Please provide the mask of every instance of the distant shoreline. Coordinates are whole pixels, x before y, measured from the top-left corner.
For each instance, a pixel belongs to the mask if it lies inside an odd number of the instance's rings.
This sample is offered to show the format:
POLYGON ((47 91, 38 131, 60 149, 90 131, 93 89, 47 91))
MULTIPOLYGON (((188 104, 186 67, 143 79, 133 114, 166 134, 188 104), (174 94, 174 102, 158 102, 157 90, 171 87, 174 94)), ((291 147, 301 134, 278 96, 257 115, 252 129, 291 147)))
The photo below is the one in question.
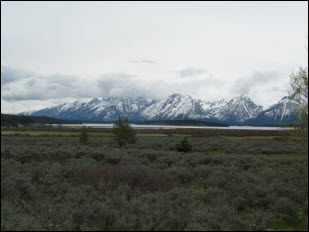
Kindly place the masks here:
MULTIPOLYGON (((181 126, 159 125, 153 125, 133 124, 132 122, 131 126, 135 129, 142 130, 152 129, 150 130, 162 130, 160 129, 168 130, 173 130, 189 129, 214 130, 218 129, 219 130, 252 130, 256 131, 267 130, 271 131, 278 130, 283 130, 283 128, 281 127, 273 127, 241 126, 231 126, 227 127, 207 126, 181 126)), ((69 128, 73 128, 78 129, 84 126, 85 124, 86 128, 102 129, 109 129, 113 128, 113 124, 111 123, 107 124, 105 123, 85 123, 81 124, 45 124, 54 128, 60 127, 69 128)))

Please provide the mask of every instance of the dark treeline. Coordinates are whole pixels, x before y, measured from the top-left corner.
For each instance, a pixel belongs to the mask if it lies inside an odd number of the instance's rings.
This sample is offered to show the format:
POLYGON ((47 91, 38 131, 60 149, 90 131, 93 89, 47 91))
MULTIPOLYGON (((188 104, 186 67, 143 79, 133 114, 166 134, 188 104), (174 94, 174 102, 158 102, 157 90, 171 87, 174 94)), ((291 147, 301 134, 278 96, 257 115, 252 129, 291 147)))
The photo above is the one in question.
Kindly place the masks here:
MULTIPOLYGON (((35 123, 42 124, 70 124, 91 123, 115 123, 113 122, 94 121, 76 120, 70 120, 58 119, 45 116, 32 116, 1 114, 1 126, 18 126, 18 124, 27 125, 35 123)), ((134 124, 145 125, 160 125, 181 126, 208 126, 225 127, 229 127, 229 125, 225 123, 214 122, 210 122, 195 120, 191 120, 165 120, 147 121, 143 121, 133 122, 134 124)))
POLYGON ((49 117, 43 116, 27 116, 21 115, 23 116, 6 114, 1 114, 1 126, 18 126, 18 124, 27 125, 36 123, 41 124, 67 124, 78 123, 82 123, 82 121, 78 120, 67 120, 57 119, 49 117))

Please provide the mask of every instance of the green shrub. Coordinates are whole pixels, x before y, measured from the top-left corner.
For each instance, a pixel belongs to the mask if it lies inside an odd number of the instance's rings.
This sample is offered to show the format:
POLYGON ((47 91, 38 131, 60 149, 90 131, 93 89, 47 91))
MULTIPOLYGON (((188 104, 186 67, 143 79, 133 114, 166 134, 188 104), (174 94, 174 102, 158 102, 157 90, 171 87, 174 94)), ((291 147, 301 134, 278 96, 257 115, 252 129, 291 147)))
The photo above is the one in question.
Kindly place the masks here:
POLYGON ((79 139, 80 143, 86 145, 88 142, 88 134, 85 126, 85 124, 81 130, 81 134, 80 132, 79 139))
POLYGON ((280 218, 289 223, 293 224, 297 223, 297 209, 295 205, 295 203, 291 202, 289 199, 281 197, 275 202, 274 209, 276 213, 280 218))
POLYGON ((17 218, 16 211, 10 203, 1 200, 1 231, 12 231, 16 230, 16 225, 18 222, 19 218, 17 218))
POLYGON ((192 145, 188 142, 187 137, 184 137, 183 140, 181 140, 180 144, 176 144, 177 151, 182 152, 190 152, 192 149, 192 145))
POLYGON ((117 165, 122 159, 122 157, 118 154, 110 154, 105 156, 105 160, 109 163, 113 165, 117 165))

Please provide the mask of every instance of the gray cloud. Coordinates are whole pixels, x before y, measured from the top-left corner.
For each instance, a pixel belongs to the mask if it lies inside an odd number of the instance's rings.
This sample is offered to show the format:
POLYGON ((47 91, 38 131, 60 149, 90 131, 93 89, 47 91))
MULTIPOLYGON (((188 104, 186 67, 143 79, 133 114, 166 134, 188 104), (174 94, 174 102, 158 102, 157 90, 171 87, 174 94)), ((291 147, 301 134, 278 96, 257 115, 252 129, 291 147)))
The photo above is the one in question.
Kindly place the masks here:
POLYGON ((278 87, 274 86, 270 89, 275 92, 276 91, 280 91, 280 89, 278 87))
POLYGON ((8 101, 31 100, 43 100, 59 98, 70 97, 78 97, 80 94, 80 90, 83 96, 87 95, 80 86, 83 86, 80 80, 73 76, 64 75, 60 74, 56 74, 47 76, 43 76, 19 69, 12 68, 6 67, 2 67, 1 72, 1 96, 4 100, 8 101))
POLYGON ((130 75, 122 73, 108 73, 100 76, 97 81, 97 86, 99 89, 100 96, 125 96, 127 92, 129 87, 133 85, 134 81, 133 77, 130 75))
POLYGON ((143 60, 126 60, 130 63, 139 63, 154 64, 159 64, 159 63, 153 60, 149 59, 145 59, 143 60))
POLYGON ((139 61, 137 60, 127 60, 127 62, 132 63, 139 63, 139 61))
POLYGON ((254 71, 251 76, 244 78, 238 79, 231 88, 231 92, 233 93, 240 94, 249 94, 252 89, 263 86, 267 84, 271 84, 272 82, 276 82, 279 80, 282 75, 281 73, 274 71, 266 72, 262 72, 254 71))
MULTIPOLYGON (((10 75, 5 85, 1 85, 1 95, 2 99, 8 102, 27 100, 42 100, 70 98, 89 98, 110 96, 113 97, 135 97, 142 96, 146 98, 156 98, 160 97, 162 93, 167 93, 168 91, 167 84, 161 81, 148 80, 140 80, 135 76, 124 73, 106 73, 100 76, 95 80, 82 79, 72 76, 60 74, 56 74, 45 76, 34 74, 27 76, 19 75, 24 71, 16 69, 10 69, 10 75)), ((7 73, 1 73, 1 76, 8 76, 7 73)))
MULTIPOLYGON (((207 89, 225 85, 219 80, 217 80, 212 77, 196 77, 193 81, 187 78, 172 80, 174 81, 161 81, 142 79, 130 74, 124 73, 106 73, 99 76, 94 80, 90 79, 81 79, 75 76, 65 75, 57 73, 52 75, 44 76, 32 73, 28 76, 23 70, 15 69, 8 69, 10 70, 7 84, 1 86, 3 100, 12 102, 26 100, 44 100, 70 98, 89 98, 110 96, 111 97, 137 97, 141 96, 150 99, 157 98, 161 98, 173 93, 178 92, 190 93, 194 94, 206 88, 207 89)), ((5 69, 3 75, 8 76, 5 69)), ((197 73, 197 70, 190 72, 197 73)))
POLYGON ((137 97, 141 96, 149 99, 160 98, 164 97, 171 94, 178 92, 191 94, 195 94, 205 89, 209 91, 214 88, 217 89, 219 85, 222 89, 225 85, 225 82, 221 80, 216 79, 212 77, 196 77, 193 82, 190 78, 176 79, 170 82, 159 80, 161 81, 148 80, 148 81, 144 78, 142 81, 135 76, 122 73, 107 73, 100 76, 97 81, 97 85, 99 89, 99 96, 126 97, 137 97))
POLYGON ((1 67, 1 86, 3 86, 9 83, 15 82, 20 80, 32 78, 34 74, 28 71, 12 68, 4 65, 2 66, 1 67))
MULTIPOLYGON (((279 72, 255 72, 248 78, 238 79, 230 89, 226 88, 231 85, 226 81, 215 78, 211 75, 198 75, 193 78, 176 78, 169 80, 155 80, 126 73, 106 73, 99 76, 95 79, 84 79, 74 76, 59 74, 47 75, 45 76, 17 69, 10 68, 10 69, 2 69, 1 76, 6 78, 6 83, 1 85, 1 99, 8 105, 18 102, 34 101, 36 105, 41 101, 43 105, 52 102, 66 102, 66 98, 76 99, 81 98, 108 97, 143 97, 149 99, 156 99, 165 97, 176 92, 189 94, 193 97, 198 96, 217 96, 227 98, 231 95, 248 94, 255 97, 258 102, 264 103, 266 99, 271 99, 275 100, 281 98, 284 93, 285 88, 278 86, 278 82, 288 85, 288 81, 284 80, 279 72)), ((21 112, 17 107, 15 112, 21 112)))
POLYGON ((180 78, 181 77, 186 77, 190 76, 197 75, 201 74, 206 73, 206 70, 194 68, 185 68, 187 69, 183 69, 179 71, 180 78))
POLYGON ((159 97, 162 93, 167 91, 167 84, 161 81, 148 81, 144 80, 142 81, 138 79, 134 76, 122 73, 108 73, 100 76, 97 81, 97 86, 99 89, 100 96, 124 97, 137 97, 141 96, 147 98, 154 98, 159 97))
POLYGON ((141 61, 142 63, 155 64, 159 64, 157 62, 152 60, 146 59, 141 61))

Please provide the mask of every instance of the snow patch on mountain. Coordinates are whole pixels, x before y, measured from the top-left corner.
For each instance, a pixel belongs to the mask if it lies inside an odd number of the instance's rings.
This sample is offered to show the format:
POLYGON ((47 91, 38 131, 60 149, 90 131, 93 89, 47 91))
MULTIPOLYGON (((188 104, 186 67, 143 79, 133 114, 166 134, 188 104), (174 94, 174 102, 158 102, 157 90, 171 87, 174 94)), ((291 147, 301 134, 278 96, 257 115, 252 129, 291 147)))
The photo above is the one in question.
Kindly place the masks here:
POLYGON ((159 100, 152 101, 141 113, 141 117, 151 120, 176 119, 205 119, 209 117, 203 109, 191 96, 187 95, 178 94, 174 94, 159 100))
POLYGON ((224 106, 220 109, 216 115, 218 118, 224 121, 232 123, 240 123, 245 121, 251 118, 255 118, 263 109, 263 107, 259 106, 252 102, 252 100, 248 97, 244 95, 239 96, 241 97, 236 97, 232 99, 224 106))

